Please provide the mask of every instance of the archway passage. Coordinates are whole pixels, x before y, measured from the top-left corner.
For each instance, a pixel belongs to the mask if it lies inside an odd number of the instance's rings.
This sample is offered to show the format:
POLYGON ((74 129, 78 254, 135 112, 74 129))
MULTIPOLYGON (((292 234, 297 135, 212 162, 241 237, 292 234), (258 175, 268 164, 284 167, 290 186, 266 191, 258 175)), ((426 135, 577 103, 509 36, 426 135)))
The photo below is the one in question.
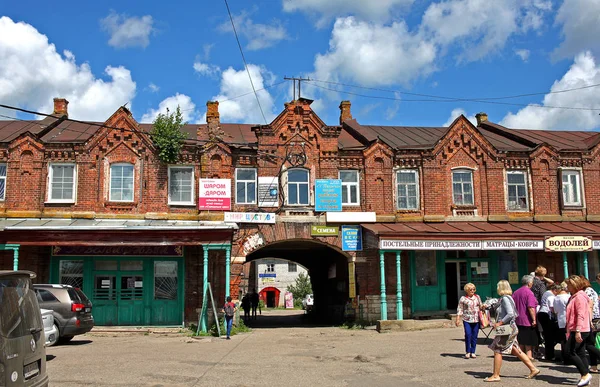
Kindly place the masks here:
POLYGON ((295 262, 308 270, 314 295, 313 315, 315 320, 321 323, 337 324, 343 321, 345 306, 348 301, 348 264, 350 257, 338 248, 315 240, 299 239, 292 239, 283 241, 277 241, 256 250, 246 256, 246 262, 264 258, 277 258, 295 262))

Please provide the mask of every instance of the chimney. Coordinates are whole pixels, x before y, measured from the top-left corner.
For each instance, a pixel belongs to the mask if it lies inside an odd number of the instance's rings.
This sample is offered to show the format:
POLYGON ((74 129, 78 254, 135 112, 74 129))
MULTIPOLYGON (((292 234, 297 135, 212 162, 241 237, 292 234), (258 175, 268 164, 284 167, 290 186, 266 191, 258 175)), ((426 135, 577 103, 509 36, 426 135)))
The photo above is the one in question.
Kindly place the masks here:
POLYGON ((351 110, 351 102, 346 100, 347 101, 341 101, 341 103, 339 107, 340 109, 340 126, 345 120, 349 119, 352 119, 351 110))
POLYGON ((68 117, 68 109, 67 107, 69 103, 66 99, 62 98, 55 98, 53 99, 54 103, 54 108, 53 115, 59 116, 60 117, 64 116, 68 117))
POLYGON ((206 119, 208 126, 209 130, 218 128, 220 124, 220 116, 218 108, 220 102, 216 101, 208 101, 207 104, 207 112, 206 119))
POLYGON ((478 127, 482 123, 488 121, 488 117, 487 113, 483 112, 481 112, 475 115, 477 122, 478 127))

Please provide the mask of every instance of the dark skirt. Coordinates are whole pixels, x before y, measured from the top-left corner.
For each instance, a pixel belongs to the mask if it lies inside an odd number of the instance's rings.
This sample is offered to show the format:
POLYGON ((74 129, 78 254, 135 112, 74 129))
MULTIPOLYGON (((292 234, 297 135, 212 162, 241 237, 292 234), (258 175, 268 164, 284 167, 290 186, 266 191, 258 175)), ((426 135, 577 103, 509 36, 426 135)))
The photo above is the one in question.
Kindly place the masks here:
POLYGON ((536 331, 537 327, 518 326, 518 330, 519 330, 517 338, 520 345, 533 346, 538 346, 538 336, 536 331))

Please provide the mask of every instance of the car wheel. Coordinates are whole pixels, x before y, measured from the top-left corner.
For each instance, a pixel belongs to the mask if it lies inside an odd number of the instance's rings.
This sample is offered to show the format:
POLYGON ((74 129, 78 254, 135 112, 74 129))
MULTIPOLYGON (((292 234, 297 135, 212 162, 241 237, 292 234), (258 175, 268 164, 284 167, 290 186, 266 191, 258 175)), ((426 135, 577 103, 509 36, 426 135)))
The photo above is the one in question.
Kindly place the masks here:
POLYGON ((59 339, 59 330, 57 324, 54 324, 54 328, 56 331, 57 332, 52 339, 51 337, 51 339, 47 345, 48 346, 55 346, 59 339))
POLYGON ((64 343, 68 342, 72 340, 74 336, 61 336, 60 339, 61 342, 64 343))

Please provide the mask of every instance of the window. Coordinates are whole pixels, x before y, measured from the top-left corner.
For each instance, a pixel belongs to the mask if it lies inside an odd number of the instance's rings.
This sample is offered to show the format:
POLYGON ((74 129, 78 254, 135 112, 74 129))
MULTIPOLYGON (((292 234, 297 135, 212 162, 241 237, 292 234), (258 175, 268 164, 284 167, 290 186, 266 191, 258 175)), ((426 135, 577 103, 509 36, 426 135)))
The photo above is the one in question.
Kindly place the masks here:
POLYGON ((357 170, 340 170, 339 173, 339 177, 342 182, 342 205, 359 205, 359 174, 357 170))
POLYGON ((109 201, 133 202, 134 198, 134 166, 131 164, 114 164, 110 166, 110 194, 109 201))
POLYGON ((304 169, 292 169, 288 171, 288 205, 309 205, 309 172, 304 169))
POLYGON ((563 204, 567 206, 582 206, 581 193, 581 188, 580 175, 579 171, 575 170, 562 170, 562 186, 563 204))
POLYGON ((419 205, 418 172, 415 170, 401 170, 396 173, 397 189, 397 208, 403 210, 413 210, 418 209, 419 205))
POLYGON ((526 173, 522 171, 508 171, 507 174, 508 207, 508 210, 528 210, 527 188, 527 184, 526 173))
POLYGON ((275 271, 275 265, 274 263, 270 263, 265 265, 267 266, 266 267, 265 272, 268 273, 274 273, 275 271))
POLYGON ((436 264, 436 251, 415 251, 416 273, 416 282, 417 286, 437 286, 437 276, 438 274, 436 264))
POLYGON ((256 204, 256 200, 257 174, 256 169, 250 168, 237 168, 236 171, 236 204, 256 204))
POLYGON ((457 170, 453 172, 453 199, 455 205, 474 205, 473 194, 473 186, 472 171, 468 170, 457 170))
POLYGON ((68 203, 73 203, 75 200, 75 181, 76 169, 74 164, 51 164, 49 167, 49 189, 48 200, 49 202, 68 203))
POLYGON ((61 260, 59 268, 59 281, 58 283, 72 286, 78 288, 83 288, 83 271, 84 265, 82 260, 61 260))
POLYGON ((37 294, 38 301, 47 302, 53 302, 58 301, 56 297, 53 294, 46 290, 40 289, 36 289, 35 291, 37 294))
POLYGON ((179 283, 178 278, 178 262, 172 261, 155 261, 154 266, 154 300, 177 300, 179 283))
POLYGON ((289 262, 288 265, 288 271, 289 273, 293 273, 297 272, 297 265, 298 264, 289 262))
POLYGON ((0 164, 0 200, 5 200, 6 179, 7 171, 7 165, 5 164, 0 164))
POLYGON ((194 167, 181 167, 169 166, 169 195, 168 200, 169 204, 175 204, 194 205, 194 167))

